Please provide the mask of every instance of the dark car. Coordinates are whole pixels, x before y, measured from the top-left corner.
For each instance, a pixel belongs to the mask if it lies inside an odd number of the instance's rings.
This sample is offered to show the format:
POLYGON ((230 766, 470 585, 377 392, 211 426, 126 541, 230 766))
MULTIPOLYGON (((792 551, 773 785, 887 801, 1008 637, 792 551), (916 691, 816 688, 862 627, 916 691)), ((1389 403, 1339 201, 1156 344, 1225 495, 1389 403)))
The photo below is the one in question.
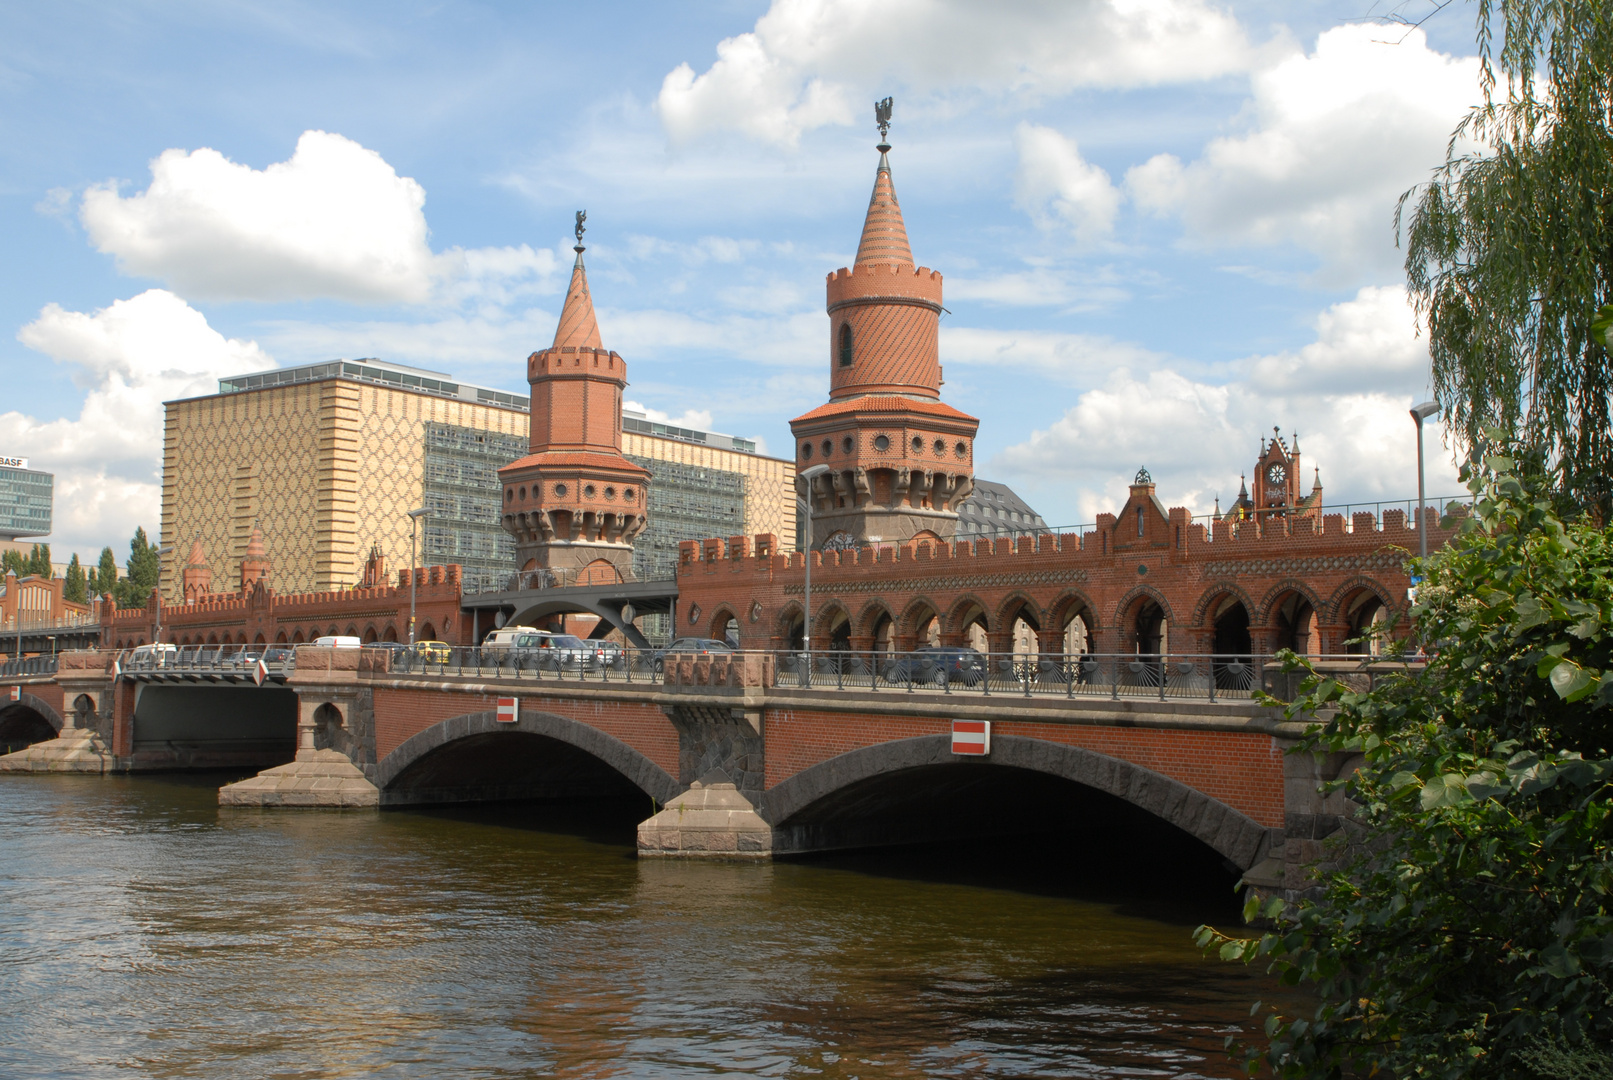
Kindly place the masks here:
POLYGON ((966 647, 925 646, 908 653, 900 655, 886 665, 883 674, 887 682, 900 684, 915 683, 943 686, 954 683, 972 686, 982 682, 986 675, 985 657, 975 649, 966 647))
POLYGON ((653 670, 658 673, 662 672, 668 659, 676 659, 685 655, 697 658, 732 654, 736 651, 726 642, 713 638, 677 638, 663 649, 655 651, 651 655, 653 670))

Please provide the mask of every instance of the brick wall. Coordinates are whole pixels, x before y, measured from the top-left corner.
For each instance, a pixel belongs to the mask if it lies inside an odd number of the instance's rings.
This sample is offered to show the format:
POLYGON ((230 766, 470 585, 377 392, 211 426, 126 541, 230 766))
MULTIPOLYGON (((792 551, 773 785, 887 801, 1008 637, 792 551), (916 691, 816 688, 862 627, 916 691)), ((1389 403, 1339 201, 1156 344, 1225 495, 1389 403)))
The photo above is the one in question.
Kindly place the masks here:
MULTIPOLYGON (((1000 721, 993 724, 993 734, 1039 739, 1102 753, 1163 774, 1235 808, 1261 824, 1279 828, 1284 822, 1283 754, 1271 736, 1256 734, 1100 727, 1023 721, 1000 721)), ((767 744, 766 785, 769 789, 807 768, 846 752, 897 739, 951 733, 949 718, 870 717, 802 710, 768 710, 765 721, 767 744)))
MULTIPOLYGON (((674 776, 679 775, 679 744, 676 730, 658 706, 645 703, 583 700, 522 695, 522 708, 553 713, 593 727, 625 743, 674 776)), ((473 712, 494 710, 497 695, 386 688, 374 689, 377 758, 382 760, 405 740, 443 720, 473 712)))

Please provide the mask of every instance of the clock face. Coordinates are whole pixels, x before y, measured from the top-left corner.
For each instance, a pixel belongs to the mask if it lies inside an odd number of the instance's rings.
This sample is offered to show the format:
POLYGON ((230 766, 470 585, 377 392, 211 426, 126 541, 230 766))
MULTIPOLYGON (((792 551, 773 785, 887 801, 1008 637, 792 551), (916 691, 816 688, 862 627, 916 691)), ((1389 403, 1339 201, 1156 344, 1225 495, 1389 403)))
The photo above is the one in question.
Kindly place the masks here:
POLYGON ((1284 483, 1286 476, 1286 471, 1284 466, 1279 463, 1273 463, 1268 468, 1266 476, 1268 483, 1274 485, 1280 485, 1284 483))

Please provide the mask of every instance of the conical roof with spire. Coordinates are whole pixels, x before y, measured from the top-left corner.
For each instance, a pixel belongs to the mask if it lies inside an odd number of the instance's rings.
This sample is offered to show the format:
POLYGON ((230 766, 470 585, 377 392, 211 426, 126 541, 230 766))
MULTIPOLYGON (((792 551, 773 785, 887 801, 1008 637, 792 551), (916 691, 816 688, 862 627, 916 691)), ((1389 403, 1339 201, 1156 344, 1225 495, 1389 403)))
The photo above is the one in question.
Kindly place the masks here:
POLYGON ((854 265, 885 264, 912 266, 914 262, 904 220, 894 188, 888 157, 889 145, 882 143, 879 148, 881 152, 874 185, 854 265))
POLYGON ((557 327, 552 348, 601 349, 602 342, 590 295, 582 253, 579 246, 566 298, 557 327))

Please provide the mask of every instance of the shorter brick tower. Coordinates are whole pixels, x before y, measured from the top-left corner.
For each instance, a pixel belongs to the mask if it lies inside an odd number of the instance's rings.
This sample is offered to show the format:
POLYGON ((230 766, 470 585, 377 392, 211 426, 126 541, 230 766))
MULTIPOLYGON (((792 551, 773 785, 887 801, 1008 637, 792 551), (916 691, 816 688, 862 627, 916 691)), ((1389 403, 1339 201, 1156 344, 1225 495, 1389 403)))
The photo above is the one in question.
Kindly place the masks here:
POLYGON ((619 355, 603 348, 586 278, 582 240, 584 213, 578 212, 574 270, 552 346, 528 357, 528 379, 531 389, 529 454, 499 470, 504 497, 502 526, 515 538, 518 564, 522 570, 557 570, 563 584, 632 580, 633 541, 645 528, 649 473, 622 456, 621 407, 626 380, 625 363, 619 355))
POLYGON ((880 105, 881 137, 875 181, 854 266, 837 270, 827 278, 827 309, 830 319, 830 402, 792 420, 798 472, 820 464, 832 470, 815 478, 810 495, 798 479, 798 491, 813 506, 813 546, 819 550, 955 536, 958 508, 972 489, 972 453, 979 420, 939 400, 942 372, 938 354, 938 323, 942 308, 942 274, 915 265, 893 183, 884 134, 889 118, 889 99, 880 105))
POLYGON ((194 602, 212 592, 212 574, 201 542, 199 538, 194 542, 182 571, 182 596, 186 603, 194 602))
POLYGON ((242 593, 250 593, 258 582, 262 582, 266 588, 270 583, 271 563, 267 556, 262 531, 255 523, 245 552, 240 563, 240 589, 242 593))

